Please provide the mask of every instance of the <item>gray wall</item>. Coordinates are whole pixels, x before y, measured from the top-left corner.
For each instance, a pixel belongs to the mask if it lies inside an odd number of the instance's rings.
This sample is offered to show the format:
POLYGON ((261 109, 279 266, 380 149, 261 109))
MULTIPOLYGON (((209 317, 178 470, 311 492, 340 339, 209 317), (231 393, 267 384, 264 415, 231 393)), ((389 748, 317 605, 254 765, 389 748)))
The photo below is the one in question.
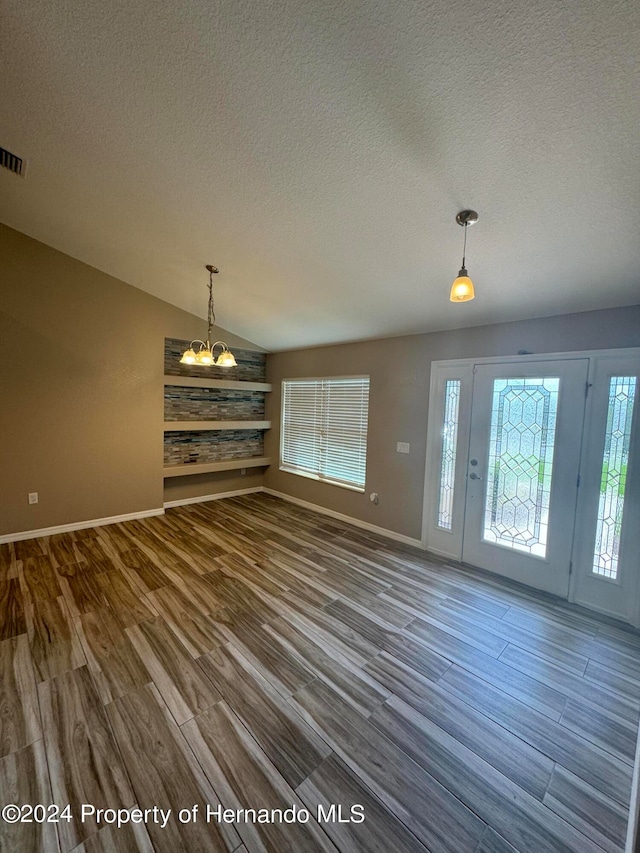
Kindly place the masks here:
MULTIPOLYGON (((0 484, 0 535, 158 508, 163 504, 163 362, 165 337, 198 338, 206 331, 206 322, 0 224, 0 484), (27 493, 38 491, 40 504, 28 506, 27 493)), ((250 478, 237 472, 205 478, 173 480, 168 487, 166 500, 233 490, 261 483, 261 475, 252 471, 250 478)), ((229 344, 259 350, 247 341, 219 330, 229 344)), ((204 308, 208 294, 203 283, 202 296, 204 308)))
POLYGON ((284 378, 369 374, 371 379, 366 492, 362 494, 283 472, 274 463, 265 475, 265 486, 289 495, 417 539, 421 537, 421 529, 430 371, 432 361, 472 357, 509 356, 524 350, 536 353, 640 346, 640 305, 624 308, 574 314, 452 331, 277 353, 269 356, 267 362, 267 380, 274 385, 273 393, 267 397, 267 417, 273 421, 273 429, 267 434, 265 452, 277 460, 279 449, 279 423, 281 383, 284 378), (410 455, 397 454, 396 441, 410 442, 410 455), (377 507, 369 501, 369 492, 377 492, 381 498, 377 507))
MULTIPOLYGON (((414 538, 420 537, 430 361, 451 358, 511 355, 523 349, 538 353, 640 345, 640 306, 461 330, 279 353, 268 356, 268 381, 274 382, 274 393, 267 396, 267 416, 274 424, 266 439, 265 454, 278 458, 281 379, 289 377, 371 374, 371 391, 367 491, 364 495, 278 471, 277 462, 263 477, 259 469, 170 480, 162 490, 163 355, 164 337, 190 338, 204 334, 205 322, 0 224, 0 535, 158 508, 165 501, 265 485, 279 491, 414 538), (396 441, 411 442, 410 455, 396 454, 396 441), (41 503, 29 507, 26 493, 37 490, 41 503), (378 507, 367 500, 371 490, 381 495, 378 507)), ((229 344, 258 350, 257 346, 220 330, 229 344)))

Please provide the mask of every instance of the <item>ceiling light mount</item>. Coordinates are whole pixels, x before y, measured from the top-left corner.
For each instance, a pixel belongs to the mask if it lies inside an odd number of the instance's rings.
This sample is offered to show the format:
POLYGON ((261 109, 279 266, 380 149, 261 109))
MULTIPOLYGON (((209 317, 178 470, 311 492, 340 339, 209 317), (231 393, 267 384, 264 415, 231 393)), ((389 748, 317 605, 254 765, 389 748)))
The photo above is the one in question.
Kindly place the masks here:
POLYGON ((193 340, 188 349, 181 355, 180 364, 206 366, 215 366, 227 368, 236 366, 237 361, 224 341, 216 341, 211 345, 212 331, 215 321, 213 290, 213 275, 219 273, 219 269, 213 265, 209 264, 205 267, 209 273, 209 280, 208 287, 209 291, 208 312, 208 328, 206 341, 193 340), (218 356, 214 355, 215 348, 220 346, 221 350, 218 356), (199 345, 199 350, 195 350, 193 345, 199 345))
POLYGON ((462 264, 457 276, 452 285, 450 293, 450 301, 457 302, 470 301, 475 297, 474 286, 466 268, 466 254, 467 226, 475 224, 478 220, 478 213, 473 210, 467 209, 459 212, 455 218, 457 223, 464 228, 464 238, 462 264))
POLYGON ((477 212, 473 210, 461 210, 456 216, 456 221, 460 226, 471 225, 477 223, 479 217, 477 212))

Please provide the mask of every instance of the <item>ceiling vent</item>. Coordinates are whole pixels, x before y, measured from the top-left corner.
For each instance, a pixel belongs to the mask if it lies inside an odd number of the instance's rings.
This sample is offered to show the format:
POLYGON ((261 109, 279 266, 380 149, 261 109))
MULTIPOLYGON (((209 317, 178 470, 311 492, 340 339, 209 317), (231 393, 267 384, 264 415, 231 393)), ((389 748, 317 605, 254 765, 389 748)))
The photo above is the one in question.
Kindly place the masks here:
POLYGON ((1 147, 0 148, 0 167, 6 169, 19 176, 24 177, 26 169, 26 161, 16 155, 1 147))

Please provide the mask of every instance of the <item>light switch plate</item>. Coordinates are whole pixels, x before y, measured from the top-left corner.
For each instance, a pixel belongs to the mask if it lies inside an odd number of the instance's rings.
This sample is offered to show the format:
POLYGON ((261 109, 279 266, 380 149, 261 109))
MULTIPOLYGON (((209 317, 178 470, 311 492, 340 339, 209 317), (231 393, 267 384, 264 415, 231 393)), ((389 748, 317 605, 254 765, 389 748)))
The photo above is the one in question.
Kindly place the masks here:
POLYGON ((407 455, 410 451, 410 444, 405 442, 397 442, 397 452, 400 453, 407 453, 407 455))

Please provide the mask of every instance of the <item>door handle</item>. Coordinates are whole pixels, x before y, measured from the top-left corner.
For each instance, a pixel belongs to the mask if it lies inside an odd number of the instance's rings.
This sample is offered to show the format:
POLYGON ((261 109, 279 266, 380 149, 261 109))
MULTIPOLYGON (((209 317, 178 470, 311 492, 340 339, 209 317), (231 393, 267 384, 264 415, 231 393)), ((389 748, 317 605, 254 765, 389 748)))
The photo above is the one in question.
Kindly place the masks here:
POLYGON ((474 472, 472 472, 469 476, 471 480, 476 480, 480 481, 484 479, 474 472))

